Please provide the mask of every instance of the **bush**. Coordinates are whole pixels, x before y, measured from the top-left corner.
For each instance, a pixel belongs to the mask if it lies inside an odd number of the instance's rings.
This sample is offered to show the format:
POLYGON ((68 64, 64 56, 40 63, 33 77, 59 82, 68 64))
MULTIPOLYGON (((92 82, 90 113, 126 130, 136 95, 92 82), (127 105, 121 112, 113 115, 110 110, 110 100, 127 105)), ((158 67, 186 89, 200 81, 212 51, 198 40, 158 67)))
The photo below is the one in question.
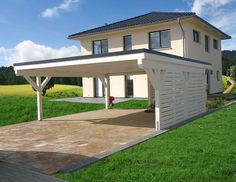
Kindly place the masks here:
POLYGON ((236 81, 236 65, 234 65, 230 67, 230 77, 234 80, 236 81))
POLYGON ((207 108, 210 109, 218 108, 223 105, 225 101, 223 101, 225 100, 221 98, 217 98, 213 100, 208 100, 207 104, 207 108))

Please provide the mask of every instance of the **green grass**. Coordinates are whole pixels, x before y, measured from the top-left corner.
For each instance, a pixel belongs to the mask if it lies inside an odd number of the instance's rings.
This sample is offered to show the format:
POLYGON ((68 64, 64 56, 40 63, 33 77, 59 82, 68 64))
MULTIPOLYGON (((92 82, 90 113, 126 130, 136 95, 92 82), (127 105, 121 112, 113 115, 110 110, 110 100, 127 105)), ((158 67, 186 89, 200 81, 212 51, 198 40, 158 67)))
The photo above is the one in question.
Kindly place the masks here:
MULTIPOLYGON (((2 126, 19 123, 35 120, 37 119, 37 107, 36 94, 29 85, 16 85, 12 86, 0 86, 0 126, 2 126)), ((59 116, 76 113, 83 112, 100 109, 104 109, 104 104, 79 103, 60 102, 50 101, 50 99, 64 97, 81 96, 82 92, 82 88, 78 86, 60 85, 57 85, 48 91, 47 96, 43 97, 43 106, 44 118, 48 118, 52 117, 59 116)))
MULTIPOLYGON (((80 86, 64 85, 60 85, 58 84, 54 86, 54 87, 47 91, 47 92, 46 96, 50 98, 54 98, 69 97, 73 97, 82 96, 82 89, 80 86)), ((0 97, 3 96, 33 96, 37 93, 35 92, 34 92, 31 86, 27 84, 28 85, 5 85, 7 86, 0 85, 0 97)))
POLYGON ((128 101, 117 103, 111 108, 120 109, 144 109, 148 107, 148 101, 146 100, 130 100, 128 101))
MULTIPOLYGON (((37 119, 37 106, 36 97, 32 96, 1 96, 0 99, 1 112, 0 113, 0 126, 2 126, 19 123, 35 120, 37 119)), ((59 116, 76 113, 88 111, 101 109, 105 106, 102 104, 81 103, 59 102, 51 101, 47 98, 43 98, 43 108, 44 118, 48 118, 52 117, 59 116)))
POLYGON ((129 181, 141 182, 162 181, 236 181, 236 105, 234 105, 196 120, 191 123, 157 137, 151 139, 146 142, 142 143, 124 151, 119 152, 78 171, 70 173, 61 173, 55 175, 58 177, 73 182, 92 182, 97 181, 106 182, 114 181, 118 182, 129 181))
POLYGON ((227 78, 228 77, 223 75, 222 78, 222 86, 223 90, 226 90, 228 87, 227 78))
POLYGON ((236 94, 236 83, 232 91, 231 92, 232 94, 236 94))
POLYGON ((236 105, 234 105, 199 119, 191 123, 162 135, 154 138, 124 151, 119 152, 78 171, 70 173, 60 173, 55 176, 72 182, 83 181, 105 181, 159 181, 236 181, 236 105))

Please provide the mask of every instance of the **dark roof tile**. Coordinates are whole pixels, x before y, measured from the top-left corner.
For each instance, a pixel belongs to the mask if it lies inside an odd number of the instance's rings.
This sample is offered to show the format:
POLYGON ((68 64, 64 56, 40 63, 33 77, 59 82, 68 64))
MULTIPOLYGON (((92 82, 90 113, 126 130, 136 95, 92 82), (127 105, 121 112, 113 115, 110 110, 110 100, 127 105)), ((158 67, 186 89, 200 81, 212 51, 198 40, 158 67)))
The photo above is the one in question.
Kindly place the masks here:
POLYGON ((88 35, 97 33, 120 29, 127 28, 135 26, 161 22, 176 19, 182 17, 186 17, 193 16, 196 14, 192 12, 152 12, 150 13, 132 18, 121 21, 103 26, 88 30, 80 32, 75 34, 69 35, 68 39, 69 38, 70 38, 88 35))

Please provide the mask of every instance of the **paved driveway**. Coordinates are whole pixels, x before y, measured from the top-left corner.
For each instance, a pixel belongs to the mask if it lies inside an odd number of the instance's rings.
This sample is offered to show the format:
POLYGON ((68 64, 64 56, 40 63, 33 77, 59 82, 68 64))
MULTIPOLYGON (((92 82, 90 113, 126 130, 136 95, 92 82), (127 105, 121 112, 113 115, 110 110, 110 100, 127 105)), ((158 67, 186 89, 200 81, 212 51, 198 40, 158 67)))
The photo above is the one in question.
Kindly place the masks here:
POLYGON ((98 155, 124 145, 139 138, 152 134, 154 131, 154 113, 144 113, 143 110, 98 110, 100 111, 95 111, 53 118, 41 122, 37 121, 29 122, 15 125, 0 127, 0 161, 12 162, 25 165, 37 171, 49 174, 55 173, 61 169, 84 161, 90 158, 94 158, 98 155))

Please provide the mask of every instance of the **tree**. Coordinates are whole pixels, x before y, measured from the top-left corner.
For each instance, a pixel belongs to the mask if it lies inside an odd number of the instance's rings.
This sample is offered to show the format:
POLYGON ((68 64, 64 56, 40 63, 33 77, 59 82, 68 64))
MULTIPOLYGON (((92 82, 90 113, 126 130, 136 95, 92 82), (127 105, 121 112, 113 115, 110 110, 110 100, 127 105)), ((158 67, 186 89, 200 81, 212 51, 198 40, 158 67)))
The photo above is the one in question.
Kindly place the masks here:
MULTIPOLYGON (((46 96, 45 95, 47 91, 48 90, 54 87, 55 83, 54 79, 52 78, 44 88, 42 91, 42 96, 46 96)), ((35 91, 36 91, 33 87, 31 88, 35 91)), ((45 79, 44 77, 43 79, 45 79)), ((35 79, 34 80, 35 82, 35 79)))
POLYGON ((230 77, 234 80, 236 81, 236 65, 234 65, 230 67, 230 77))

